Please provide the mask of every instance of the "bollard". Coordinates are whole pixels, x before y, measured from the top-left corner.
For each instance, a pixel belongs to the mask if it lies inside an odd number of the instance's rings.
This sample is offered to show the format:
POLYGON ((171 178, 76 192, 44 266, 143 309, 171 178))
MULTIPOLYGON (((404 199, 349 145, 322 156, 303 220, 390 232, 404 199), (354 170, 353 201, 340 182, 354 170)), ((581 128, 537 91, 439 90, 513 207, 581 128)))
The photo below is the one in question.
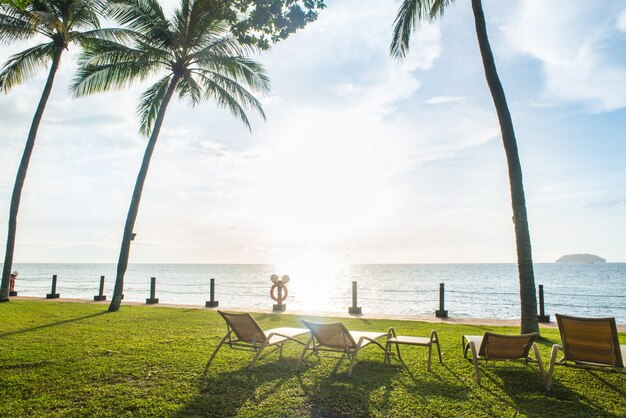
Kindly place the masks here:
POLYGON ((56 293, 57 277, 56 273, 55 275, 52 276, 52 280, 51 293, 46 295, 46 299, 55 299, 60 297, 60 294, 56 293))
POLYGON ((349 309, 349 314, 362 314, 362 308, 357 306, 358 303, 357 298, 357 281, 353 281, 352 284, 352 305, 349 309))
POLYGON ((448 316, 448 312, 445 308, 444 297, 445 299, 445 285, 444 283, 440 283, 439 296, 439 309, 435 311, 435 316, 439 318, 447 318, 448 316))
POLYGON ((105 276, 100 276, 99 294, 93 297, 93 300, 96 301, 106 301, 106 297, 104 294, 104 286, 105 276))
POLYGON ((156 289, 156 277, 151 277, 150 294, 150 298, 146 299, 146 304, 157 304, 159 303, 159 299, 155 297, 156 289))
POLYGON ((539 303, 540 313, 538 317, 538 322, 543 323, 550 323, 550 315, 545 315, 544 298, 543 284, 538 286, 539 290, 539 303))
POLYGON ((210 282, 210 300, 205 302, 205 307, 210 308, 218 307, 219 303, 219 302, 215 300, 215 279, 211 277, 210 282))

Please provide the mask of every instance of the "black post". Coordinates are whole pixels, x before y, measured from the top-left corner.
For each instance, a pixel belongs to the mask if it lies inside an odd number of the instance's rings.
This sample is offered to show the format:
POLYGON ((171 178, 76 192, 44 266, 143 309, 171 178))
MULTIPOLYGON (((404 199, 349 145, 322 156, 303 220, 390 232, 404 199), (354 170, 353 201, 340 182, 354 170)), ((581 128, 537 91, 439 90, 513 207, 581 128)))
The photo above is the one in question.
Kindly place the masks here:
POLYGON ((155 297, 156 289, 156 277, 151 277, 150 294, 150 298, 146 300, 146 304, 157 304, 159 303, 159 299, 155 297))
POLYGON ((211 277, 210 282, 210 300, 205 302, 205 307, 211 308, 216 307, 218 307, 219 303, 219 302, 215 300, 215 279, 211 277))
POLYGON ((357 281, 353 281, 352 284, 352 305, 349 309, 349 314, 362 314, 362 308, 357 306, 357 281))
POLYGON ((51 293, 46 295, 46 299, 53 299, 60 298, 60 294, 56 293, 57 277, 56 273, 55 275, 52 276, 52 280, 51 293))
POLYGON ((440 283, 439 296, 439 308, 435 313, 436 317, 441 318, 447 318, 448 316, 448 312, 445 308, 445 285, 444 283, 440 283))
POLYGON ((105 277, 104 275, 100 277, 99 294, 95 296, 94 296, 93 300, 96 301, 106 301, 106 297, 104 294, 104 287, 105 277))
POLYGON ((545 315, 544 299, 544 295, 543 286, 541 283, 538 287, 539 289, 539 303, 540 313, 538 317, 538 322, 543 323, 549 323, 550 321, 550 315, 545 315))

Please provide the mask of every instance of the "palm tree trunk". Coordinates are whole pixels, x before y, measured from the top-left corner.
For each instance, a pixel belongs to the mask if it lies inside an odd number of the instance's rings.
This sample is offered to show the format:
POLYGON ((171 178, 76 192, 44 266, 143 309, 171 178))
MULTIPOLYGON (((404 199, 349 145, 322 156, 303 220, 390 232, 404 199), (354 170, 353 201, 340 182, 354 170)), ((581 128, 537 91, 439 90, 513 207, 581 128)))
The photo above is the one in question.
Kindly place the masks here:
POLYGON ((11 199, 10 208, 6 249, 5 258, 3 266, 2 279, 0 287, 0 302, 9 302, 9 296, 10 275, 12 267, 17 226, 17 218, 22 191, 34 146, 38 130, 53 84, 63 50, 63 46, 57 46, 54 52, 52 63, 45 86, 33 119, 17 174, 11 199))
POLYGON ((127 269, 130 252, 130 245, 133 238, 133 231, 136 219, 144 185, 152 156, 159 134, 166 110, 179 78, 180 77, 174 76, 169 85, 158 112, 152 132, 145 151, 142 163, 137 178, 126 220, 117 268, 117 273, 113 296, 108 311, 113 312, 118 311, 120 307, 123 294, 124 276, 127 269))
POLYGON ((537 305, 531 245, 521 167, 515 134, 511 117, 503 88, 498 75, 493 54, 489 43, 481 0, 472 0, 472 7, 475 20, 476 31, 486 78, 496 109, 500 125, 503 143, 507 159, 516 242, 520 289, 521 313, 521 333, 539 332, 537 313, 537 305))

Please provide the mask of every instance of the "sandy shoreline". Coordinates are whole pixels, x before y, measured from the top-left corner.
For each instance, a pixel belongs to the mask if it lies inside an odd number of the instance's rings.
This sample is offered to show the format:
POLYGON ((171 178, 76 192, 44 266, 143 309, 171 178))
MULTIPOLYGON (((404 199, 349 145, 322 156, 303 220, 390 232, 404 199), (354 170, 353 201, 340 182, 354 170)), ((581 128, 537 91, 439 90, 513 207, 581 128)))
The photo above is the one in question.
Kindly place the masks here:
MULTIPOLYGON (((376 319, 406 320, 432 323, 451 324, 477 325, 488 326, 510 326, 517 327, 521 324, 519 319, 472 318, 458 317, 438 318, 434 316, 404 315, 374 314, 365 313, 361 315, 352 315, 347 313, 334 313, 310 311, 298 311, 288 310, 284 313, 288 315, 345 318, 376 319)), ((20 296, 11 298, 12 300, 23 300, 47 302, 56 302, 79 303, 102 305, 108 305, 110 301, 106 301, 96 302, 88 299, 70 298, 49 299, 38 297, 20 296)), ((122 305, 133 306, 158 307, 193 309, 217 309, 215 308, 207 308, 198 305, 176 304, 168 304, 162 303, 149 305, 141 302, 126 301, 122 305)), ((224 306, 218 307, 223 310, 266 314, 273 313, 270 308, 263 310, 256 308, 248 308, 224 306)), ((555 318, 551 316, 551 323, 541 323, 539 328, 557 328, 557 324, 555 318)), ((617 324, 618 332, 626 332, 626 324, 617 324)))

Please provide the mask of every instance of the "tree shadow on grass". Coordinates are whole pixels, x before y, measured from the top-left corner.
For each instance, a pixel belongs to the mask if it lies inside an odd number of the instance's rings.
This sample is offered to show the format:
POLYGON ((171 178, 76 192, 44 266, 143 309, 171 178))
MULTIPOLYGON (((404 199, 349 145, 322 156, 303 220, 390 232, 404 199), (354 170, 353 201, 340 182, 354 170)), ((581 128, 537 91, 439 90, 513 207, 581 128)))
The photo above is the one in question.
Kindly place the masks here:
POLYGON ((6 337, 32 332, 57 326, 64 325, 88 319, 97 317, 109 312, 103 311, 98 313, 82 316, 77 318, 73 318, 52 323, 40 325, 34 327, 17 330, 1 333, 0 337, 6 337))
POLYGON ((565 411, 575 411, 576 416, 605 416, 611 414, 601 406, 588 398, 583 398, 580 394, 561 386, 557 390, 547 391, 545 384, 536 366, 526 368, 506 367, 491 370, 491 372, 498 376, 500 381, 491 378, 494 382, 502 387, 502 391, 506 394, 514 409, 519 413, 529 416, 564 416, 565 411))
POLYGON ((391 408, 391 393, 394 387, 393 383, 399 372, 399 368, 391 366, 381 361, 359 361, 354 367, 351 378, 347 374, 348 360, 311 357, 318 360, 303 367, 302 372, 298 377, 299 384, 306 398, 306 409, 308 414, 315 417, 369 416, 376 413, 383 414, 391 408), (329 373, 327 361, 334 365, 329 373))
MULTIPOLYGON (((181 409, 173 417, 184 418, 192 416, 215 417, 234 416, 243 408, 249 405, 258 405, 269 402, 274 397, 280 400, 280 389, 288 380, 293 379, 296 374, 297 358, 284 358, 279 361, 274 361, 269 363, 256 366, 252 372, 248 370, 248 363, 243 367, 233 371, 223 372, 218 371, 219 365, 215 364, 209 369, 205 368, 204 372, 201 376, 198 387, 198 393, 181 409)), ((277 410, 278 415, 286 415, 283 411, 277 410)), ((280 403, 275 407, 280 408, 280 403)))

